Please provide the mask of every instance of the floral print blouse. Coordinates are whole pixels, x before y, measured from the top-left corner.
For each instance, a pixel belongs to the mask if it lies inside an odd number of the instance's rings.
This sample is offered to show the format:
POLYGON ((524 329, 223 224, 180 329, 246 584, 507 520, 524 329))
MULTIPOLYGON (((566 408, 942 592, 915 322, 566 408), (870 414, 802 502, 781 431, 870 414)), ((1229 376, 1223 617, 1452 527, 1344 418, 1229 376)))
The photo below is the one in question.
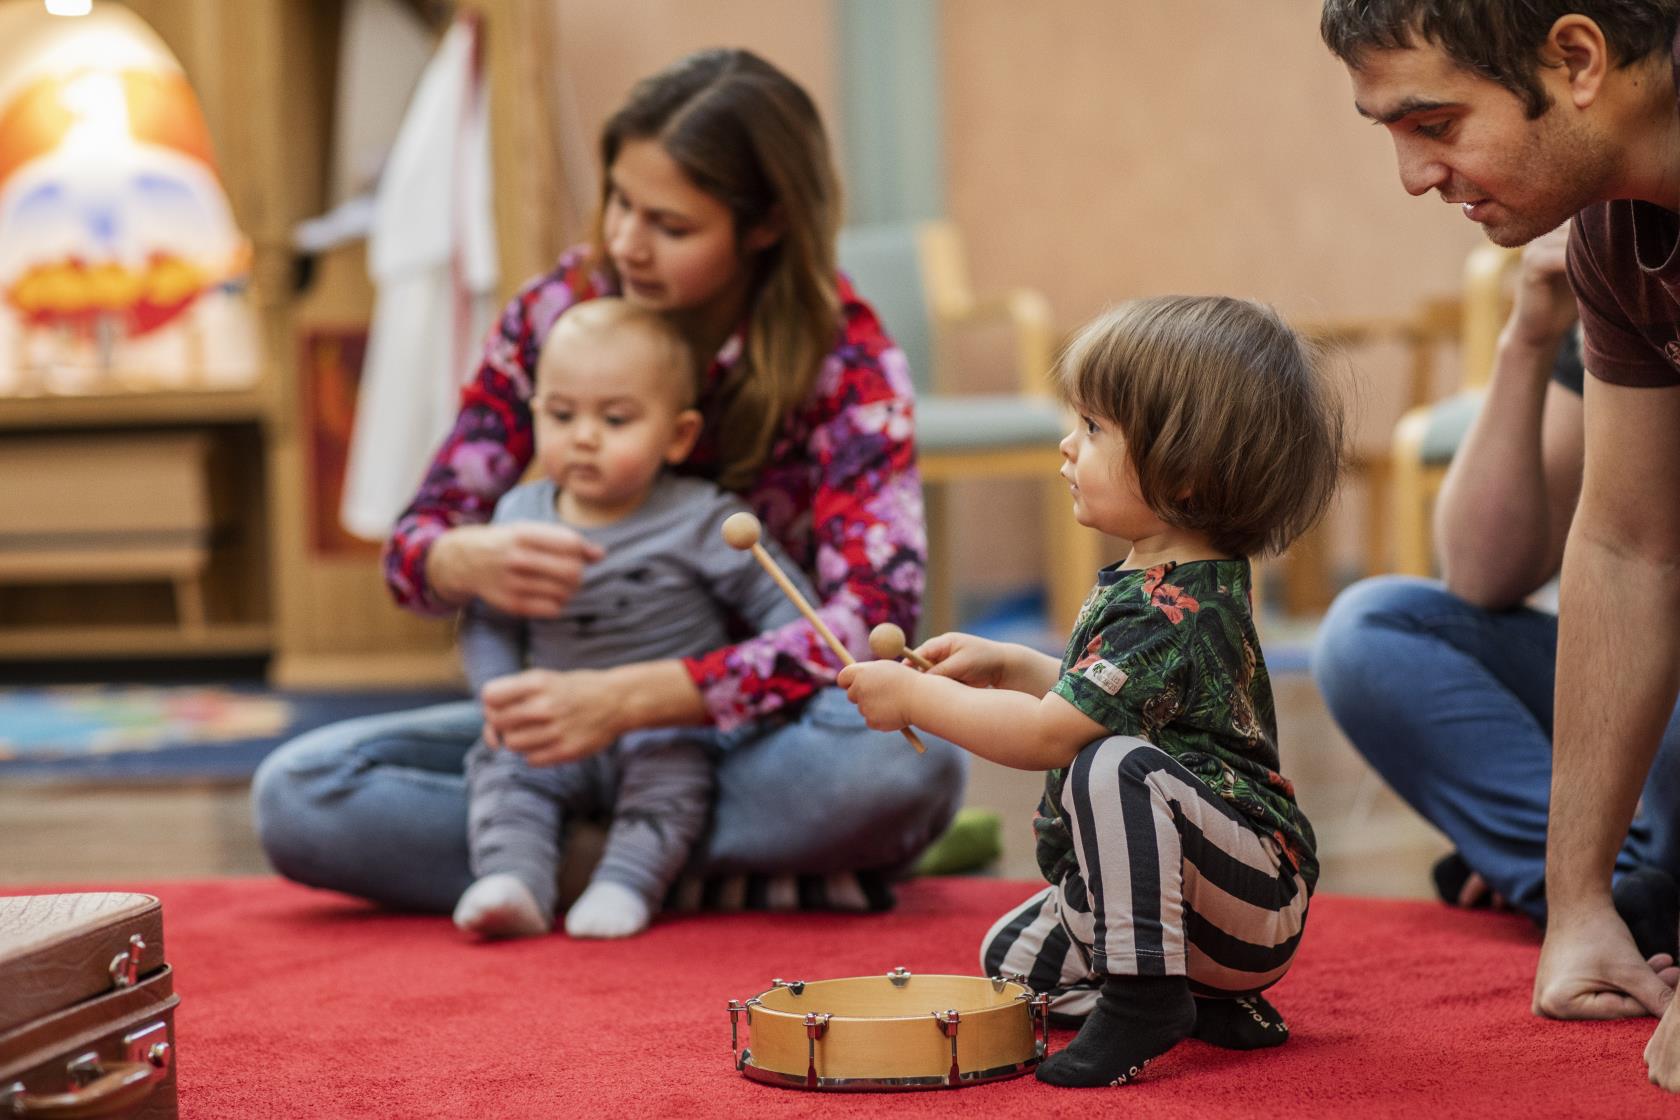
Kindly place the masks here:
MULTIPOLYGON (((867 634, 877 624, 891 620, 913 634, 923 590, 926 540, 913 436, 913 389, 905 358, 843 276, 839 280, 843 324, 806 400, 786 417, 771 447, 766 466, 742 497, 815 587, 817 613, 854 656, 867 656, 867 634)), ((452 608, 433 597, 425 578, 426 555, 438 536, 453 526, 487 522, 499 497, 517 483, 534 454, 531 399, 540 344, 555 320, 577 302, 618 293, 611 276, 590 268, 585 248, 564 253, 554 270, 526 285, 505 308, 486 344, 480 368, 464 390, 456 423, 434 458, 415 498, 399 519, 384 552, 385 577, 400 605, 437 614, 452 608)), ((833 680, 840 662, 804 619, 683 661, 717 726, 727 730, 797 703, 833 680)), ((699 406, 709 422, 683 471, 707 477, 718 453, 713 434, 718 386, 744 350, 744 328, 725 342, 706 371, 699 406)))

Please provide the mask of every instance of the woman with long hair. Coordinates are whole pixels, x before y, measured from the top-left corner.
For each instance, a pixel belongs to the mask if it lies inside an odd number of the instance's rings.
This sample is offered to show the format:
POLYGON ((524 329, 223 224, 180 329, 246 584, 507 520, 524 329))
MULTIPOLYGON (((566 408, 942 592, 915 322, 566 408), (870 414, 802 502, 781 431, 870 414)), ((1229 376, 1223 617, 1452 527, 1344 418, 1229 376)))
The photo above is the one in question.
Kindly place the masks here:
MULTIPOLYGON (((864 656, 869 629, 887 620, 913 631, 924 582, 925 538, 912 432, 912 384, 902 355, 834 264, 840 197, 821 120, 808 94, 771 64, 744 50, 705 50, 639 83, 601 133, 602 193, 593 243, 565 253, 554 270, 526 285, 504 310, 450 432, 384 551, 386 578, 401 605, 438 614, 474 600, 525 617, 558 616, 598 551, 575 532, 556 524, 486 524, 498 498, 517 482, 533 455, 532 383, 540 343, 554 321, 579 302, 614 294, 669 317, 696 358, 704 431, 684 469, 737 492, 814 584, 819 615, 850 650, 864 656)), ((804 620, 699 656, 572 672, 531 669, 487 683, 478 700, 350 721, 310 732, 277 750, 257 771, 252 794, 258 835, 275 868, 292 879, 405 908, 447 913, 469 882, 463 756, 483 730, 535 765, 588 757, 639 729, 711 723, 726 733, 713 820, 697 854, 698 871, 719 881, 745 875, 747 903, 882 907, 891 901, 886 882, 943 831, 961 798, 963 752, 936 739, 918 756, 898 736, 871 732, 832 681, 840 663, 804 620)))

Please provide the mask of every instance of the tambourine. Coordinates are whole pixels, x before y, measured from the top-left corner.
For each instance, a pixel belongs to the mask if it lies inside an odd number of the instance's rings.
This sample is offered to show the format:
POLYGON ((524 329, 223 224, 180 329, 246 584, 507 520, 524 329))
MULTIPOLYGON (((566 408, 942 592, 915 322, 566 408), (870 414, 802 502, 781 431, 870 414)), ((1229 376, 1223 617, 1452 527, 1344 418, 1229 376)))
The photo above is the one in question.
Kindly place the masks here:
POLYGON ((728 1001, 734 1067, 747 1078, 773 1085, 814 1090, 864 1091, 953 1088, 1015 1077, 1032 1070, 1048 1051, 1048 996, 1037 994, 1019 977, 913 975, 901 966, 882 976, 812 981, 773 980, 771 988, 745 1001, 728 1001), (749 1038, 742 1040, 743 1019, 749 1038))

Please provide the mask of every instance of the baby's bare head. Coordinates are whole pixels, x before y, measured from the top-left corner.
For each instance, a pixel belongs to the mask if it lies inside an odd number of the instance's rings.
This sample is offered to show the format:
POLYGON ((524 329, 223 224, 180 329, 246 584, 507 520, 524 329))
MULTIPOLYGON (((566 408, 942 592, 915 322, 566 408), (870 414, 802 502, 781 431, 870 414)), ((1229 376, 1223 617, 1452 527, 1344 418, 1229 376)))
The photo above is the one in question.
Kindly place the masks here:
POLYGON ((639 370, 641 384, 666 395, 675 412, 693 407, 698 389, 694 358, 680 332, 664 316, 615 297, 603 297, 582 302, 566 310, 552 326, 543 342, 538 363, 538 392, 563 373, 584 363, 611 361, 639 370))

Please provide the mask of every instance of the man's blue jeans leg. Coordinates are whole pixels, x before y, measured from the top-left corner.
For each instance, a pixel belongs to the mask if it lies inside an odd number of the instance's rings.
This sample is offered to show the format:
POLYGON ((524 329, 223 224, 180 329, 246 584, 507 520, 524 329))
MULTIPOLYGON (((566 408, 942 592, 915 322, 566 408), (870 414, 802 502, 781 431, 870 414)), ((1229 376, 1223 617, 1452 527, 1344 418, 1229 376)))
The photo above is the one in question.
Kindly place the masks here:
MULTIPOLYGON (((1543 923, 1545 831, 1550 789, 1557 624, 1555 616, 1523 608, 1493 613, 1470 605, 1430 580, 1389 576, 1359 582, 1338 597, 1324 621, 1313 656, 1313 673, 1337 723, 1363 756, 1407 803, 1448 836, 1467 863, 1515 906, 1543 923)), ((1680 720, 1671 719, 1633 828, 1616 864, 1618 872, 1651 863, 1679 876, 1680 720)))

